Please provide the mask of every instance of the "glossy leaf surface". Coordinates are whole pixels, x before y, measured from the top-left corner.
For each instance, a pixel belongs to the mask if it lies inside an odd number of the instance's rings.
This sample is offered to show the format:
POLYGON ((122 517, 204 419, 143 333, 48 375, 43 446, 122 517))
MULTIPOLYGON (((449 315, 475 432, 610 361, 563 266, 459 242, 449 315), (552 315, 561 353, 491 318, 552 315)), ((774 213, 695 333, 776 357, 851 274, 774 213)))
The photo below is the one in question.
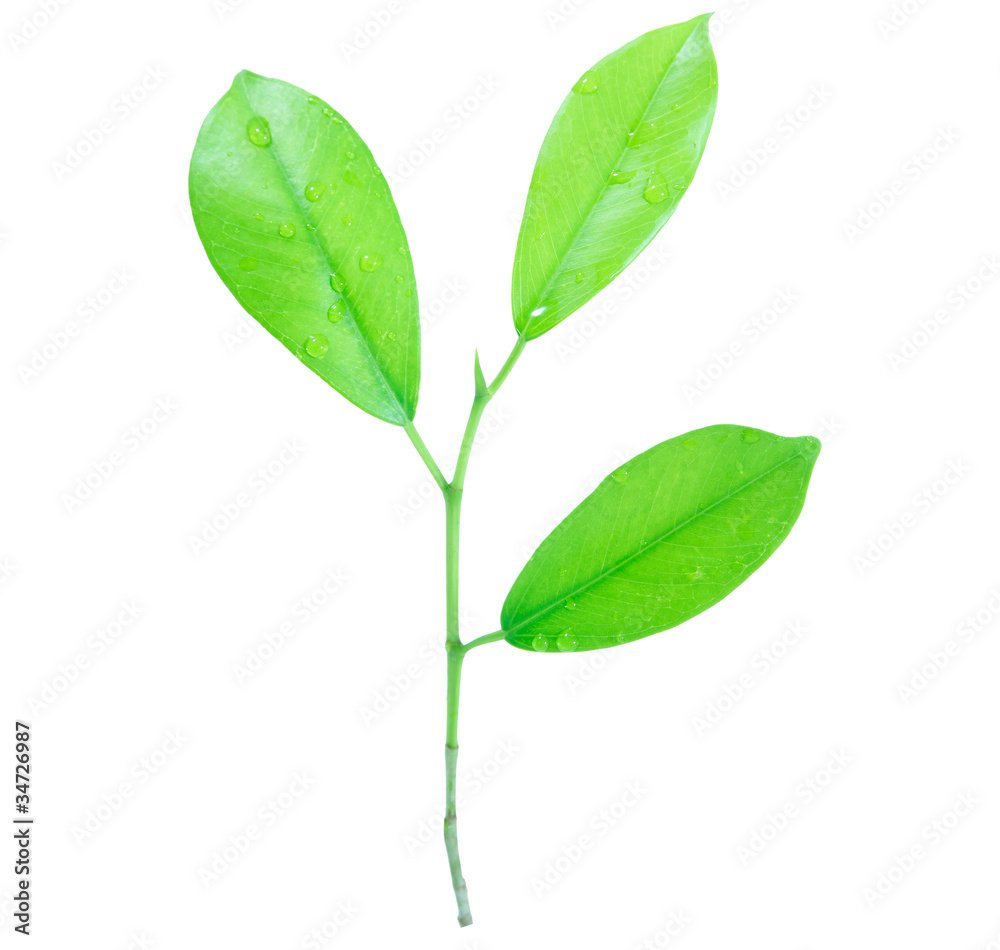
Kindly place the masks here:
POLYGON ((210 112, 199 133, 190 168, 190 196, 194 221, 213 267, 243 307, 313 371, 362 409, 388 422, 404 426, 414 415, 419 387, 420 344, 417 294, 408 243, 389 189, 364 142, 342 116, 318 98, 293 85, 244 71, 210 112))
POLYGON ((668 220, 691 182, 702 155, 714 116, 717 96, 717 74, 706 15, 645 34, 606 57, 581 77, 560 107, 543 142, 532 177, 515 256, 512 287, 513 316, 516 329, 533 340, 577 310, 620 273, 636 257, 668 220))
POLYGON ((786 536, 800 513, 820 443, 814 437, 784 438, 760 430, 730 425, 715 425, 668 440, 633 458, 606 478, 540 545, 516 580, 503 605, 501 620, 506 640, 517 647, 545 652, 592 650, 615 646, 676 626, 721 600, 759 568, 786 536))

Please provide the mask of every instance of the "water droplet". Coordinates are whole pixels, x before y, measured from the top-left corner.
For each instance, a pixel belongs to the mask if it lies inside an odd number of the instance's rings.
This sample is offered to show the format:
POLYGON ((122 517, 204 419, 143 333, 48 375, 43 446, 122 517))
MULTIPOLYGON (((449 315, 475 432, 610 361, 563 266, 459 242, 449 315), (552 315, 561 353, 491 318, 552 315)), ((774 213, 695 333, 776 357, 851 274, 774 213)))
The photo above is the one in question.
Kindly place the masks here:
POLYGON ((746 443, 756 443, 760 438, 760 434, 758 430, 751 428, 744 428, 742 431, 742 441, 746 443))
POLYGON ((683 192, 688 187, 688 183, 685 179, 681 178, 670 182, 670 187, 675 191, 679 192, 683 192))
POLYGON ((327 317, 330 323, 339 323, 347 311, 346 305, 342 299, 338 299, 331 304, 327 312, 327 317))
POLYGON ((331 109, 331 117, 333 122, 338 124, 342 124, 343 120, 341 116, 332 113, 331 109))
POLYGON ((580 283, 584 282, 586 278, 586 273, 581 270, 577 271, 574 277, 575 283, 580 283))
POLYGON ((343 179, 347 184, 358 187, 362 186, 362 181, 358 175, 352 170, 349 169, 344 172, 343 179))
POLYGON ((319 358, 325 355, 329 348, 329 341, 327 337, 321 334, 307 336, 304 346, 307 353, 312 357, 319 358))
POLYGON ((251 143, 257 146, 263 147, 271 145, 271 134, 267 120, 260 116, 254 116, 248 120, 246 127, 248 137, 251 143))
POLYGON ((556 642, 558 649, 563 652, 573 652, 578 648, 579 644, 578 638, 570 631, 568 630, 558 636, 556 642))
POLYGON ((359 267, 363 272, 372 273, 378 269, 384 260, 381 255, 377 253, 365 253, 359 260, 359 267))
POLYGON ((254 214, 255 221, 256 220, 264 220, 264 216, 262 213, 258 212, 254 214))
POLYGON ((343 225, 349 227, 353 225, 353 217, 349 214, 345 214, 341 217, 341 221, 343 225))
POLYGON ((635 170, 614 170, 609 178, 608 183, 610 185, 623 184, 629 182, 634 178, 636 173, 635 170))
POLYGON ((559 575, 564 577, 568 575, 569 571, 565 568, 560 568, 559 571, 559 575))
POLYGON ((311 231, 315 231, 317 228, 316 224, 311 223, 307 223, 305 226, 307 230, 311 231))
POLYGON ((657 176, 651 176, 648 181, 643 193, 643 197, 649 204, 656 204, 666 200, 669 196, 669 189, 665 180, 657 176))
POLYGON ((342 293, 346 285, 342 276, 335 272, 330 274, 330 285, 333 290, 338 293, 342 293))
POLYGON ((622 468, 615 471, 612 475, 613 480, 619 484, 623 484, 627 482, 629 478, 629 472, 623 468, 622 468))
POLYGON ((389 330, 384 334, 384 338, 389 341, 393 343, 396 339, 396 335, 394 331, 389 330))
POLYGON ((306 101, 310 104, 316 104, 318 100, 317 101, 317 97, 313 96, 309 96, 306 101))
POLYGON ((405 298, 410 298, 412 297, 414 292, 412 288, 407 288, 404 293, 405 298))
POLYGON ((570 598, 565 601, 565 608, 571 610, 577 607, 576 599, 570 598))
POLYGON ((682 443, 685 447, 692 448, 697 447, 697 442, 693 439, 685 439, 682 443))
POLYGON ((244 257, 239 260, 238 265, 241 270, 246 271, 251 271, 256 270, 258 262, 254 258, 244 257))
POLYGON ((334 117, 334 112, 329 106, 325 106, 322 111, 324 116, 330 117, 334 117))
POLYGON ((404 279, 403 275, 398 275, 394 278, 395 282, 400 283, 404 282, 405 277, 404 279))
POLYGON ((280 225, 278 231, 279 235, 285 238, 292 238, 296 232, 295 226, 290 223, 285 223, 280 225))
POLYGON ((626 635, 623 633, 616 633, 615 638, 616 642, 620 644, 626 642, 626 635))
POLYGON ((543 634, 537 634, 532 641, 532 648, 538 652, 544 652, 548 650, 550 645, 550 641, 548 637, 543 634))
POLYGON ((344 153, 346 160, 353 160, 355 157, 355 153, 349 150, 344 153))
POLYGON ((600 85, 600 77, 595 71, 591 70, 584 73, 573 87, 573 91, 578 93, 589 94, 596 92, 600 85))
POLYGON ((707 508, 707 503, 703 502, 699 502, 701 503, 698 503, 698 508, 699 510, 703 510, 707 508))
POLYGON ((311 202, 317 202, 323 194, 326 188, 326 183, 318 181, 312 181, 305 187, 304 191, 305 197, 311 202))
POLYGON ((401 246, 397 247, 397 253, 403 256, 405 256, 407 252, 406 247, 404 246, 401 246))
POLYGON ((627 142, 627 146, 631 148, 637 148, 653 140, 658 136, 663 125, 663 119, 658 119, 650 121, 642 121, 633 131, 628 134, 627 142))

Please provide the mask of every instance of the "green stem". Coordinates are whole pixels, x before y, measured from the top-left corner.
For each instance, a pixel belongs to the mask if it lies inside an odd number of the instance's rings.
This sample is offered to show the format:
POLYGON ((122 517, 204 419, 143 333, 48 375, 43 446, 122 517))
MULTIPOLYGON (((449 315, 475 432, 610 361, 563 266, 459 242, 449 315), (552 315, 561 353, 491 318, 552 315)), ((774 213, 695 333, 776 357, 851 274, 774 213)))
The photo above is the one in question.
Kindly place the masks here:
POLYGON ((467 653, 474 648, 492 642, 504 639, 505 635, 505 631, 500 630, 484 635, 467 643, 462 646, 462 651, 463 655, 467 653))
MULTIPOLYGON (((474 646, 502 637, 502 632, 486 635, 466 645, 462 644, 459 629, 459 548, 461 507, 465 477, 474 441, 484 410, 509 374, 527 344, 527 338, 521 335, 497 376, 490 385, 476 393, 457 459, 454 477, 450 483, 445 482, 436 465, 431 470, 444 495, 446 524, 446 624, 447 678, 446 765, 446 809, 444 823, 444 837, 459 914, 458 923, 463 927, 472 924, 467 887, 462 871, 457 836, 456 794, 458 749, 458 711, 462 663, 466 652, 474 646)), ((408 434, 430 469, 433 461, 411 424, 407 426, 408 434)))
POLYGON ((432 476, 442 491, 447 489, 447 481, 416 429, 412 420, 404 425, 404 430, 417 450, 432 476))

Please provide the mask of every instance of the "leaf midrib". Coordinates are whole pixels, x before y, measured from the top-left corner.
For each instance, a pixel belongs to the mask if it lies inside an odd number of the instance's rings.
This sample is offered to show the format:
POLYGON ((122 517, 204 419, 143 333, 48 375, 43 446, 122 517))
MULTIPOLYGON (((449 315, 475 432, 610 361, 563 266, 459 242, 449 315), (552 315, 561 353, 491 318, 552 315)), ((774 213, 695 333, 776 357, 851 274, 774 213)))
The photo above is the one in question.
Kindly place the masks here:
POLYGON ((589 589, 639 556, 650 552, 653 547, 684 528, 696 520, 706 515, 719 505, 737 496, 757 482, 798 458, 806 458, 801 451, 795 455, 783 460, 742 485, 734 491, 728 493, 704 509, 696 511, 692 516, 637 550, 587 582, 561 596, 556 600, 513 626, 504 630, 505 634, 513 632, 553 610, 563 601, 589 589))
MULTIPOLYGON (((534 301, 534 306, 529 309, 529 316, 521 332, 528 333, 533 322, 538 318, 530 316, 530 313, 542 306, 556 278, 562 271, 565 260, 577 245, 580 235, 586 228, 602 199, 608 192, 609 187, 607 183, 611 173, 618 167, 630 151, 626 143, 619 154, 618 158, 604 178, 602 188, 583 220, 573 233, 572 238, 559 258, 546 283, 534 301)), ((641 116, 631 131, 635 131, 649 113, 652 103, 656 98, 678 58, 688 44, 701 22, 699 19, 664 69, 660 79, 641 116)))
MULTIPOLYGON (((350 324, 363 344, 369 360, 403 419, 408 421, 410 417, 378 361, 372 348, 372 342, 354 317, 355 306, 350 302, 350 324)), ((285 191, 304 218, 310 219, 311 210, 291 186, 289 170, 275 146, 273 139, 267 151, 279 170, 279 176, 285 191)), ((305 229, 308 235, 307 239, 321 255, 331 273, 338 272, 338 265, 331 258, 325 246, 318 239, 318 230, 312 231, 305 229)), ((246 89, 246 77, 240 76, 239 90, 247 106, 258 115, 246 89)))

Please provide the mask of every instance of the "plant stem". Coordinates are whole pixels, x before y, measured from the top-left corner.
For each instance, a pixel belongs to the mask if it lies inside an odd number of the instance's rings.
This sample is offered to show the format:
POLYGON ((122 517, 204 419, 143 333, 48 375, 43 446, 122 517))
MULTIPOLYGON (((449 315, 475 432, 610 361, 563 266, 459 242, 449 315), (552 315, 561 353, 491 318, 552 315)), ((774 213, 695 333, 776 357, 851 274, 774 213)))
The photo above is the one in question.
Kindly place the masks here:
POLYGON ((472 924, 467 887, 462 871, 457 836, 456 794, 458 749, 458 716, 461 670, 465 653, 474 646, 502 637, 502 631, 481 637, 467 645, 462 645, 459 628, 459 548, 461 507, 465 477, 475 437, 485 408, 509 374, 527 344, 527 338, 521 335, 500 371, 491 384, 475 396, 459 452, 452 482, 446 483, 436 466, 412 425, 407 425, 407 432, 442 489, 445 503, 446 533, 446 631, 447 675, 446 766, 446 810, 444 822, 444 837, 459 914, 458 923, 463 927, 472 924))
POLYGON ((412 419, 404 426, 404 430, 417 450, 439 488, 444 492, 447 487, 447 481, 416 429, 412 419))
POLYGON ((498 631, 484 635, 467 643, 462 645, 462 651, 463 655, 467 653, 472 649, 490 642, 494 642, 505 638, 505 631, 499 629, 498 631))

